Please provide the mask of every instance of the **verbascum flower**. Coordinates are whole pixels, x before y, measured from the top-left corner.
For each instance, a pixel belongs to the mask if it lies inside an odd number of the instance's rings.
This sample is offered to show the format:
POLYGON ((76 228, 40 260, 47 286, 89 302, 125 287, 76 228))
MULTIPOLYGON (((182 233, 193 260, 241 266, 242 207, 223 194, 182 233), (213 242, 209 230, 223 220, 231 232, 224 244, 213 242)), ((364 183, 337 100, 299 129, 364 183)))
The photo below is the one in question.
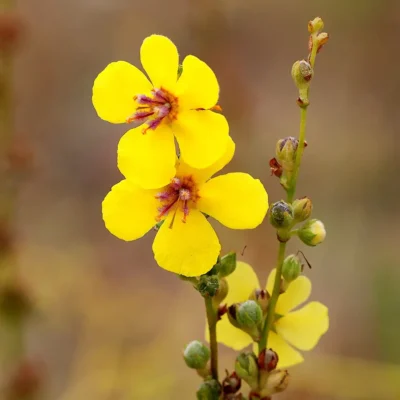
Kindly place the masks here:
MULTIPOLYGON (((304 360, 300 352, 294 349, 292 345, 300 350, 306 351, 314 348, 323 334, 328 330, 329 324, 328 310, 326 306, 318 302, 309 302, 301 308, 295 309, 309 298, 311 291, 311 282, 306 276, 300 276, 290 284, 286 292, 280 295, 276 307, 276 317, 273 328, 268 337, 268 347, 277 353, 279 358, 278 368, 285 368, 300 363, 304 360)), ((254 290, 260 287, 258 279, 251 266, 243 262, 238 262, 236 270, 226 278, 229 286, 229 292, 225 300, 228 305, 245 301, 254 290)), ((236 350, 241 350, 252 343, 252 338, 246 333, 236 328, 230 323, 225 314, 217 325, 217 335, 218 341, 236 350)), ((267 288, 268 292, 272 293, 276 269, 269 274, 267 288)))
POLYGON ((157 262, 162 268, 184 276, 199 276, 209 271, 217 261, 221 247, 216 233, 203 213, 214 218, 227 227, 233 229, 251 229, 256 227, 264 220, 268 207, 268 196, 261 182, 244 173, 230 173, 210 179, 212 175, 221 169, 233 158, 235 143, 230 139, 224 156, 214 164, 206 169, 198 170, 191 167, 182 159, 178 162, 176 175, 169 184, 158 189, 144 189, 127 178, 115 185, 107 195, 102 204, 103 216, 107 229, 118 238, 129 241, 138 239, 144 235, 160 220, 164 221, 157 233, 153 245, 153 251, 157 262))
POLYGON ((94 83, 92 101, 99 117, 111 123, 136 123, 136 127, 128 131, 121 139, 118 146, 118 166, 122 174, 145 188, 158 188, 168 184, 176 174, 175 165, 176 154, 174 136, 177 140, 181 153, 185 154, 185 162, 194 168, 202 169, 208 167, 222 157, 227 147, 229 127, 224 116, 212 111, 213 107, 218 109, 219 86, 216 77, 208 65, 193 55, 188 55, 183 61, 181 74, 178 80, 179 55, 176 46, 168 38, 158 35, 151 35, 144 40, 140 51, 141 63, 151 81, 136 67, 125 61, 119 61, 109 64, 97 77, 94 83))

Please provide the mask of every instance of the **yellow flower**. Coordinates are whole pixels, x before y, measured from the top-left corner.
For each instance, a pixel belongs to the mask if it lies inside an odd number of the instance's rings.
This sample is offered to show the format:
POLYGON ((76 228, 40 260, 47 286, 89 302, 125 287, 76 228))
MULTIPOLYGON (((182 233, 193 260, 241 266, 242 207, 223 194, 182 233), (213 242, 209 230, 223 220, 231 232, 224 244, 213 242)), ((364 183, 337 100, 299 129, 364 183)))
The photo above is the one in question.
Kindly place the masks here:
POLYGON ((209 179, 215 173, 224 167, 233 157, 235 146, 233 141, 229 139, 227 150, 222 158, 210 167, 200 170, 194 169, 181 159, 178 164, 176 175, 169 184, 158 189, 144 189, 129 180, 123 180, 114 186, 104 199, 102 206, 105 225, 110 232, 119 238, 128 241, 138 239, 144 235, 159 221, 164 221, 156 235, 153 245, 153 250, 157 263, 164 269, 187 276, 198 276, 209 271, 216 262, 221 248, 217 235, 203 213, 214 218, 227 227, 234 229, 253 229, 262 222, 268 209, 268 196, 261 182, 244 173, 230 173, 209 179))
POLYGON ((181 151, 185 156, 185 161, 194 168, 200 169, 208 167, 222 157, 227 147, 229 128, 225 117, 210 110, 218 109, 219 85, 213 72, 207 64, 192 55, 188 55, 183 62, 183 71, 178 80, 179 55, 176 47, 168 38, 158 35, 151 35, 145 39, 141 47, 140 54, 142 65, 151 81, 136 67, 124 61, 110 63, 97 77, 94 83, 92 101, 99 117, 112 123, 142 123, 142 125, 128 131, 122 138, 118 147, 118 166, 124 176, 145 188, 158 188, 167 184, 175 175, 175 150, 174 135, 177 140, 181 151))
MULTIPOLYGON (((329 324, 328 310, 326 306, 318 302, 310 302, 301 308, 292 311, 307 300, 311 292, 311 282, 306 276, 301 276, 290 284, 286 292, 280 295, 276 307, 276 313, 277 317, 272 330, 269 334, 268 341, 268 346, 278 353, 279 359, 278 368, 286 368, 302 362, 304 357, 290 345, 304 351, 313 349, 317 344, 321 336, 328 330, 329 324)), ((261 288, 257 276, 250 265, 239 261, 237 267, 233 274, 227 277, 229 288, 229 292, 224 302, 229 305, 247 300, 254 289, 261 288)), ((240 350, 252 343, 251 336, 231 325, 225 314, 217 325, 217 335, 218 341, 236 350, 240 350)), ((268 277, 267 290, 271 294, 276 270, 274 269, 268 277)))

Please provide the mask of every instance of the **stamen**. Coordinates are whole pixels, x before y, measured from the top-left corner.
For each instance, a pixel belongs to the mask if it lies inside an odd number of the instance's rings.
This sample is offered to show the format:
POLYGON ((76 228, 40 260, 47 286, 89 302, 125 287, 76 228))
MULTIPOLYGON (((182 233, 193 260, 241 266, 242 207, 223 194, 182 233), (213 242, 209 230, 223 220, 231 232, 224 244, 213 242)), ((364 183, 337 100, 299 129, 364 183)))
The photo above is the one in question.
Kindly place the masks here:
POLYGON ((175 177, 172 180, 170 185, 172 189, 177 190, 179 190, 180 189, 182 184, 180 179, 175 177))
POLYGON ((197 193, 196 185, 191 176, 187 176, 183 177, 174 177, 171 181, 170 185, 163 190, 165 191, 159 192, 154 197, 162 203, 158 209, 159 214, 157 220, 159 221, 171 212, 174 206, 174 213, 168 228, 173 227, 178 210, 183 212, 182 222, 185 224, 191 208, 195 203, 199 197, 197 193))
POLYGON ((167 192, 160 192, 155 195, 155 198, 159 200, 165 200, 169 198, 170 197, 170 193, 166 191, 167 192))
POLYGON ((175 203, 175 201, 170 204, 166 206, 162 207, 159 208, 160 213, 157 217, 156 219, 159 221, 160 221, 162 217, 166 215, 175 203))
POLYGON ((161 89, 153 89, 150 95, 141 94, 137 95, 133 98, 137 105, 136 112, 131 116, 126 119, 126 123, 137 122, 146 122, 148 126, 144 128, 143 133, 144 135, 149 129, 154 130, 162 123, 165 117, 170 121, 176 119, 178 107, 178 98, 173 95, 164 89, 160 88, 161 89))
POLYGON ((152 98, 145 95, 139 95, 134 98, 139 104, 151 105, 158 104, 164 104, 165 101, 158 101, 152 98))
POLYGON ((141 112, 137 112, 132 116, 127 119, 128 124, 129 123, 135 121, 142 121, 146 120, 155 113, 151 111, 143 111, 141 112))
POLYGON ((182 222, 186 223, 186 219, 189 214, 189 212, 188 201, 186 200, 184 201, 183 210, 183 217, 182 222))
POLYGON ((164 92, 160 89, 156 89, 152 91, 154 95, 157 100, 165 103, 168 102, 168 98, 166 97, 164 92))
POLYGON ((169 229, 172 229, 175 219, 177 213, 177 209, 179 208, 176 208, 170 224, 169 227, 169 229))

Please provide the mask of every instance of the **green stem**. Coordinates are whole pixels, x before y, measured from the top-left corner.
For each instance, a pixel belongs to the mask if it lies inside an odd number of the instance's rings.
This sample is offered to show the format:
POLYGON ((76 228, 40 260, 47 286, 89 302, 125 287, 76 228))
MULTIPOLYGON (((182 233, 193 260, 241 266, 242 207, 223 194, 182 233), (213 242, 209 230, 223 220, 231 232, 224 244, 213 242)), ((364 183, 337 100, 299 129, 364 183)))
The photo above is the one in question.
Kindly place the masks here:
POLYGON ((217 314, 213 307, 212 298, 206 295, 205 302, 206 312, 209 330, 210 343, 211 359, 211 372, 213 379, 218 380, 218 349, 216 329, 218 318, 217 314))
POLYGON ((298 147, 296 153, 296 157, 292 180, 287 193, 287 202, 291 203, 293 202, 296 190, 297 182, 301 161, 303 154, 304 150, 306 127, 307 115, 307 111, 308 107, 303 107, 305 108, 301 108, 300 119, 299 142, 298 147))
POLYGON ((268 334, 271 329, 274 322, 276 304, 279 296, 281 283, 281 273, 285 254, 286 246, 286 242, 282 243, 282 241, 279 245, 276 273, 273 290, 269 303, 267 317, 263 329, 261 337, 259 344, 259 352, 266 348, 268 339, 268 334))
MULTIPOLYGON (((281 275, 284 258, 285 258, 286 244, 281 242, 279 245, 276 273, 273 290, 269 303, 267 313, 267 317, 264 324, 259 346, 259 352, 267 348, 268 342, 268 335, 274 323, 276 305, 280 294, 281 284, 281 275)), ((296 191, 298 176, 305 145, 306 128, 308 104, 301 107, 300 114, 299 142, 296 154, 296 158, 292 177, 287 194, 287 203, 292 203, 294 199, 296 191)), ((310 64, 314 68, 318 46, 316 40, 318 34, 312 34, 313 45, 309 60, 310 64)), ((309 90, 308 88, 307 95, 307 99, 308 101, 309 90)))

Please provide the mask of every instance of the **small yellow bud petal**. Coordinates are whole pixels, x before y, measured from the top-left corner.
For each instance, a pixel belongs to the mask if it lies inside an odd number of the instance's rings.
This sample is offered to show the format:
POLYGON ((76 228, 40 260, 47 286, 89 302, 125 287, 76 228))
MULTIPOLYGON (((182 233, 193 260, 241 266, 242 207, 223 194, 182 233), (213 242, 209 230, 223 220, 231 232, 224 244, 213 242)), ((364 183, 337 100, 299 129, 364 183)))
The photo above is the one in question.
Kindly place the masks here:
POLYGON ((323 223, 320 220, 314 219, 308 221, 301 227, 297 233, 300 239, 306 244, 310 246, 315 246, 323 242, 326 236, 326 231, 323 223))
POLYGON ((317 17, 312 20, 313 21, 309 21, 308 26, 308 32, 312 34, 321 30, 324 28, 324 24, 323 20, 319 17, 317 17))
POLYGON ((275 370, 269 375, 265 389, 261 392, 266 395, 270 395, 284 391, 288 386, 289 384, 289 378, 290 378, 289 374, 287 370, 275 370))

